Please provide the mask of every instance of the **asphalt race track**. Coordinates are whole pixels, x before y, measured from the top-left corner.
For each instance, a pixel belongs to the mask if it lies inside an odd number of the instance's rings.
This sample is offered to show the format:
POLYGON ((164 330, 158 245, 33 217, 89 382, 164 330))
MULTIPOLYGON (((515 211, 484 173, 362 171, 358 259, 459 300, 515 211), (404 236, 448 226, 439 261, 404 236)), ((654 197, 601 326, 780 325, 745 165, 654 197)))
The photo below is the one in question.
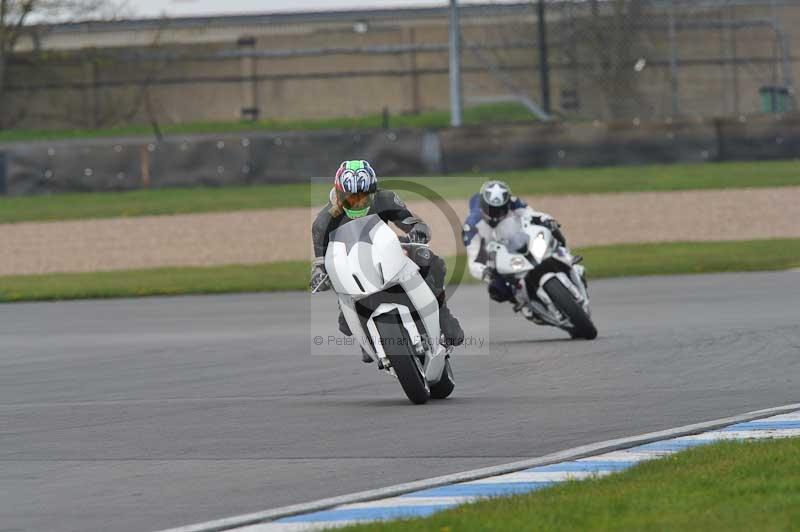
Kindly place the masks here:
MULTIPOLYGON (((594 342, 570 341, 559 331, 532 326, 511 314, 509 306, 489 306, 482 287, 460 288, 451 304, 468 331, 491 333, 490 354, 463 355, 453 361, 458 386, 451 399, 416 407, 407 402, 398 384, 362 362, 356 349, 348 356, 311 356, 308 293, 0 305, 0 530, 146 532, 531 457, 586 443, 647 432, 800 401, 800 272, 784 272, 596 281, 590 287, 600 337, 594 342)), ((335 334, 335 302, 329 293, 314 299, 315 309, 330 315, 319 335, 335 334)))

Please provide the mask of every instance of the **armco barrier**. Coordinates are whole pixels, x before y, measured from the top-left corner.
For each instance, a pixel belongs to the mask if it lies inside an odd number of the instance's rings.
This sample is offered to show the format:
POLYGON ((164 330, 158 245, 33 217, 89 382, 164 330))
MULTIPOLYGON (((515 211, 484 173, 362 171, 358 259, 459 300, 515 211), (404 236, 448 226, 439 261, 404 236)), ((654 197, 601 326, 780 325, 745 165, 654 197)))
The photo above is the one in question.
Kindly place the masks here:
POLYGON ((421 130, 388 131, 296 133, 173 137, 157 142, 141 138, 113 139, 10 144, 3 148, 9 156, 8 194, 17 195, 82 191, 102 191, 199 185, 216 186, 259 183, 305 181, 310 176, 325 175, 334 171, 342 159, 359 157, 379 161, 382 175, 416 175, 440 171, 437 161, 438 150, 431 156, 425 155, 432 134, 421 130))
POLYGON ((800 155, 800 114, 642 124, 560 123, 527 123, 468 127, 430 131, 416 129, 225 134, 169 137, 159 142, 145 137, 8 144, 0 147, 5 156, 5 181, 0 173, 0 191, 12 195, 38 194, 77 191, 101 191, 178 186, 218 186, 260 183, 303 182, 312 176, 330 175, 343 158, 371 159, 382 176, 408 176, 477 171, 486 172, 530 168, 579 167, 663 163, 781 159, 793 159, 800 155))
POLYGON ((800 115, 795 114, 773 119, 745 119, 721 120, 717 122, 718 132, 717 132, 719 160, 730 161, 785 159, 797 159, 800 155, 800 115))
POLYGON ((444 168, 449 172, 509 170, 540 167, 573 167, 655 163, 700 162, 717 159, 715 130, 712 124, 675 123, 671 124, 625 125, 547 123, 539 125, 511 125, 443 130, 440 134, 442 146, 444 168))

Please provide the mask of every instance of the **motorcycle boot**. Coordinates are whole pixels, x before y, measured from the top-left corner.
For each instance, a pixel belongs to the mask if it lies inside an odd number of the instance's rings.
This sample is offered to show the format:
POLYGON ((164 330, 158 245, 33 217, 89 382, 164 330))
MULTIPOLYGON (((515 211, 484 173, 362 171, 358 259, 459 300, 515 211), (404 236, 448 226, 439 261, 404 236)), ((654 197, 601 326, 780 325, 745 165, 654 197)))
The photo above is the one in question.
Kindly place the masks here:
POLYGON ((362 361, 365 363, 371 363, 374 361, 370 354, 368 354, 366 350, 362 347, 361 349, 362 357, 362 361))
POLYGON ((588 283, 586 275, 586 270, 584 266, 580 264, 576 264, 574 267, 575 270, 578 275, 583 283, 584 287, 588 290, 588 283))
POLYGON ((518 302, 514 304, 514 312, 522 314, 524 318, 538 325, 546 325, 546 322, 540 317, 540 313, 546 312, 542 306, 537 302, 532 301, 528 302, 518 302))
POLYGON ((445 338, 446 345, 455 347, 464 343, 464 332, 458 320, 450 311, 445 300, 444 291, 437 298, 439 305, 439 315, 440 329, 445 338))
POLYGON ((345 318, 343 313, 340 308, 339 312, 338 323, 339 330, 343 334, 349 337, 353 334, 345 318))

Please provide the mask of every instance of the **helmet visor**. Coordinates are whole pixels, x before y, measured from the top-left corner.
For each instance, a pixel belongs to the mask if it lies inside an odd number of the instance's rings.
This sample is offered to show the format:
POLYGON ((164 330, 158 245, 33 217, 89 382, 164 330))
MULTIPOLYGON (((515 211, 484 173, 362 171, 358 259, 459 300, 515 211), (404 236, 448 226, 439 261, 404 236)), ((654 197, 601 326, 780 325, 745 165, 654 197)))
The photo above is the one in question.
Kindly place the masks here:
POLYGON ((497 226, 502 219, 509 213, 509 205, 497 206, 497 207, 484 204, 481 209, 483 218, 491 227, 497 226))
POLYGON ((343 209, 350 218, 358 218, 366 215, 372 205, 373 199, 373 194, 368 192, 352 193, 347 193, 339 191, 338 196, 343 209))

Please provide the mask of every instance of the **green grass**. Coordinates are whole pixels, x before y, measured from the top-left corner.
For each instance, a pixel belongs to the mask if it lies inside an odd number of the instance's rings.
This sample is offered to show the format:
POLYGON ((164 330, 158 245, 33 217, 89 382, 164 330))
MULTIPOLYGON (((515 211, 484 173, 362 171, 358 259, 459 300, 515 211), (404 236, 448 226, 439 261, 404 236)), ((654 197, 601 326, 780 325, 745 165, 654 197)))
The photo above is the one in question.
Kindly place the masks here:
POLYGON ((498 175, 508 182, 517 194, 570 194, 632 192, 654 192, 688 190, 800 186, 800 161, 773 161, 768 162, 737 162, 694 164, 658 165, 574 169, 558 169, 506 172, 498 175))
MULTIPOLYGON (((203 294, 305 290, 308 282, 309 263, 298 261, 246 266, 229 266, 202 268, 172 268, 110 272, 0 277, 0 302, 31 301, 193 294, 203 294)), ((638 275, 659 275, 743 271, 780 270, 800 267, 800 239, 736 242, 647 244, 640 244, 594 247, 575 250, 584 256, 590 279, 638 275)), ((455 258, 448 258, 450 277, 454 274, 455 258)), ((475 283, 467 272, 463 272, 463 283, 475 283)))
POLYGON ((684 531, 754 531, 797 530, 800 517, 800 438, 757 442, 725 442, 696 448, 661 459, 643 463, 619 474, 564 483, 526 495, 482 501, 439 513, 424 519, 411 519, 387 523, 375 523, 336 529, 343 531, 413 532, 544 531, 634 531, 657 530, 684 531))
MULTIPOLYGON (((308 131, 332 129, 375 129, 384 127, 382 114, 376 113, 363 116, 300 120, 263 120, 255 122, 238 121, 234 122, 200 122, 181 124, 165 124, 160 127, 164 136, 177 135, 237 133, 273 131, 308 131)), ((144 125, 100 129, 24 130, 10 130, 0 131, 0 142, 15 142, 45 140, 74 139, 140 136, 154 136, 152 127, 144 125)), ((481 105, 465 108, 463 119, 465 124, 499 123, 536 120, 535 116, 526 108, 520 104, 513 102, 481 105)), ((449 127, 450 115, 448 111, 431 111, 414 115, 410 114, 389 115, 389 128, 428 128, 432 129, 449 127)))
MULTIPOLYGON (((406 181, 422 184, 448 199, 466 198, 476 192, 483 178, 494 177, 505 179, 518 195, 551 194, 571 194, 715 189, 800 186, 800 163, 784 161, 772 162, 668 165, 570 169, 552 169, 505 172, 459 177, 413 178, 406 181)), ((325 204, 330 184, 289 184, 237 187, 170 189, 0 198, 0 223, 153 215, 218 212, 283 207, 302 207, 325 204)), ((404 190, 404 184, 393 178, 386 178, 383 183, 396 190, 407 200, 420 200, 420 196, 404 190)))
POLYGON ((800 267, 800 239, 775 239, 766 240, 696 243, 634 244, 594 247, 578 250, 585 258, 585 264, 591 278, 602 278, 626 276, 688 274, 719 272, 782 270, 800 267))
MULTIPOLYGON (((268 186, 205 188, 146 190, 124 192, 60 194, 48 196, 29 196, 0 198, 0 223, 15 223, 27 221, 46 221, 88 219, 219 212, 306 206, 310 205, 310 187, 306 185, 272 185, 268 186)), ((331 187, 315 187, 315 195, 321 203, 324 197, 323 189, 327 190, 331 187)))
POLYGON ((161 268, 157 269, 86 273, 13 276, 0 277, 0 302, 36 301, 180 295, 302 290, 307 289, 309 264, 305 262, 283 262, 251 266, 240 265, 216 267, 161 268))
MULTIPOLYGON (((769 239, 763 240, 720 242, 681 242, 613 245, 579 248, 572 251, 583 256, 589 280, 630 276, 647 276, 758 271, 775 271, 800 268, 800 239, 769 239)), ((457 274, 455 257, 448 257, 448 282, 457 274)), ((478 282, 465 271, 461 282, 469 284, 478 282)))

